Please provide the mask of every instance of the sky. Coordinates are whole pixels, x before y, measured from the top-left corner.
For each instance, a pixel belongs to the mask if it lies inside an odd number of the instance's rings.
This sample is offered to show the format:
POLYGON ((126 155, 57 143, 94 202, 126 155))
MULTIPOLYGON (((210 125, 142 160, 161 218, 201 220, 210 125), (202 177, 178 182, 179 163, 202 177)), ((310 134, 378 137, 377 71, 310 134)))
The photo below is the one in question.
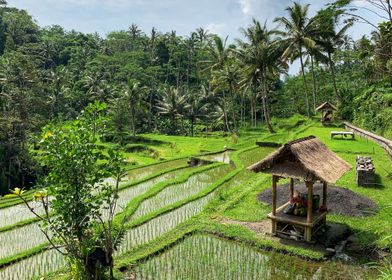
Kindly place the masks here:
MULTIPOLYGON (((241 37, 240 28, 248 26, 253 17, 262 22, 266 21, 271 27, 275 26, 272 20, 278 16, 286 16, 285 8, 292 4, 292 0, 7 0, 9 6, 27 10, 34 18, 40 26, 46 26, 57 24, 68 30, 73 30, 89 33, 98 32, 102 37, 112 31, 125 30, 134 22, 146 33, 149 33, 153 27, 164 33, 175 29, 179 35, 187 36, 197 28, 202 27, 206 29, 211 33, 215 33, 221 36, 229 36, 229 41, 241 37)), ((373 29, 368 25, 359 23, 347 33, 357 39, 365 33, 369 33, 373 29)), ((311 4, 311 14, 313 14, 331 0, 302 0, 298 2, 311 4)), ((365 16, 375 22, 379 21, 374 15, 363 12, 365 16)), ((296 65, 292 71, 296 71, 296 65)))

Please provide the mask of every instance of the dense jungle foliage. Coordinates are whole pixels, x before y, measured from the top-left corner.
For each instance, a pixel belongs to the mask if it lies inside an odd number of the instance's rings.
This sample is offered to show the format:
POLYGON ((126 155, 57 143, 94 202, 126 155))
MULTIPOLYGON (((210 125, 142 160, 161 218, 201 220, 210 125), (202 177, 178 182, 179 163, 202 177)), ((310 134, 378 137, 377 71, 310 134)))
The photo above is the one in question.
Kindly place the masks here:
POLYGON ((191 136, 218 131, 235 134, 241 126, 264 124, 274 133, 271 117, 287 117, 297 113, 312 116, 320 103, 330 101, 338 106, 338 113, 341 118, 388 137, 392 137, 392 25, 390 1, 385 1, 389 9, 377 11, 385 14, 385 21, 373 28, 375 32, 356 41, 345 34, 359 18, 350 7, 350 1, 337 1, 327 6, 311 18, 308 6, 295 3, 287 10, 286 17, 277 18, 278 29, 272 29, 256 20, 242 30, 243 38, 235 40, 220 37, 200 27, 187 36, 178 36, 175 31, 163 34, 155 28, 148 32, 141 31, 137 24, 132 24, 128 30, 113 31, 105 36, 65 30, 60 26, 39 27, 28 12, 7 6, 6 1, 2 0, 0 10, 0 194, 6 193, 13 186, 29 187, 45 168, 38 166, 29 152, 38 146, 36 134, 47 124, 75 119, 89 103, 100 102, 108 105, 108 123, 112 133, 103 136, 103 140, 121 142, 124 137, 148 132, 191 136), (289 63, 298 59, 301 63, 301 72, 295 76, 287 76, 289 63))

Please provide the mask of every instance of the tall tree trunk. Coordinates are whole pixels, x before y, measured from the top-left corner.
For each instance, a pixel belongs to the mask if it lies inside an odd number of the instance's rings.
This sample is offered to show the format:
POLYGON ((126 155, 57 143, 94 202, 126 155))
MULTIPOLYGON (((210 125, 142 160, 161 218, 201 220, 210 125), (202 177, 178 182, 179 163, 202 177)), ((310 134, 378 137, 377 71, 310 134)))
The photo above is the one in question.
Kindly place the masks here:
POLYGON ((267 92, 266 77, 263 77, 263 88, 262 99, 263 111, 265 122, 270 133, 275 133, 275 132, 271 124, 268 111, 268 104, 267 92))
POLYGON ((223 125, 225 126, 224 130, 228 132, 230 131, 229 125, 228 122, 227 110, 226 99, 225 91, 223 91, 223 105, 224 121, 225 124, 223 125))
POLYGON ((301 68, 303 79, 304 84, 305 98, 307 110, 307 116, 310 117, 310 109, 309 105, 308 90, 306 78, 304 66, 302 54, 302 50, 300 50, 300 58, 301 68))
POLYGON ((191 136, 194 137, 194 118, 192 115, 191 120, 191 136))
POLYGON ((235 109, 235 100, 233 92, 233 90, 231 90, 230 94, 232 102, 232 113, 233 123, 234 129, 236 132, 237 128, 236 118, 235 109))
POLYGON ((311 70, 312 74, 313 88, 313 107, 314 113, 316 110, 316 101, 317 91, 316 78, 314 70, 314 60, 312 55, 310 55, 311 61, 311 70))
POLYGON ((334 63, 332 59, 332 55, 331 52, 328 52, 328 56, 330 68, 331 73, 333 81, 334 90, 337 101, 339 101, 341 100, 340 96, 338 92, 336 81, 336 75, 335 70, 334 63))
POLYGON ((135 121, 135 113, 133 109, 131 109, 131 122, 132 130, 132 134, 135 138, 136 134, 135 121))

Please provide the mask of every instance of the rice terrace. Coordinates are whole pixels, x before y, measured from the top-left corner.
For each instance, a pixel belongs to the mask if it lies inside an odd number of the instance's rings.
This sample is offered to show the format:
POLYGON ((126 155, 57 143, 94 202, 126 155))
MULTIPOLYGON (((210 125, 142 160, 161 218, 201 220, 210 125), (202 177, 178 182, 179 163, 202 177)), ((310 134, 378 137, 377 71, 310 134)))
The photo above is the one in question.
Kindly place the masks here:
POLYGON ((315 1, 221 0, 212 1, 32 0, 0 0, 0 280, 39 280, 170 279, 183 280, 334 279, 392 279, 392 0, 319 0, 315 1))

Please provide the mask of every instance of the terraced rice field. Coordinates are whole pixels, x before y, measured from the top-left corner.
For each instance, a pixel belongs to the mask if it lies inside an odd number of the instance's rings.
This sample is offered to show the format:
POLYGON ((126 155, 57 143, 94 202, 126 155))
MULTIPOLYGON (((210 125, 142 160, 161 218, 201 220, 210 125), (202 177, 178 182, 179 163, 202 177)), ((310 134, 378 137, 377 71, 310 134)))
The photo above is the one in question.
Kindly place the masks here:
MULTIPOLYGON (((356 279, 370 279, 366 272, 360 269, 341 265, 337 265, 335 269, 323 264, 305 262, 290 256, 259 251, 252 247, 204 234, 195 234, 184 239, 158 255, 140 263, 127 274, 132 279, 267 279, 325 279, 337 274, 342 279, 347 279, 346 275, 356 275, 356 279)), ((132 217, 132 221, 180 202, 173 210, 159 214, 141 224, 132 226, 127 230, 123 241, 116 255, 118 257, 125 253, 138 248, 138 246, 147 244, 168 233, 202 212, 212 199, 220 197, 220 189, 227 192, 236 191, 238 185, 249 179, 249 171, 242 171, 210 193, 195 200, 189 199, 200 193, 232 171, 234 167, 226 164, 192 175, 184 182, 166 186, 156 194, 144 200, 138 207, 132 217)), ((0 269, 0 279, 19 280, 27 279, 58 270, 66 264, 63 256, 54 250, 48 250, 26 258, 20 261, 0 269)), ((35 223, 13 230, 0 233, 0 240, 5 241, 0 248, 0 260, 32 248, 46 241, 35 223)), ((124 208, 131 200, 144 194, 151 188, 157 184, 178 177, 193 168, 183 168, 178 170, 165 173, 159 176, 120 191, 119 205, 124 208)), ((240 160, 246 165, 250 165, 274 149, 254 148, 240 155, 240 160)), ((153 167, 156 173, 162 170, 159 164, 153 167)), ((154 174, 144 171, 144 177, 154 174)), ((135 173, 133 178, 142 178, 135 173)), ((164 164, 166 169, 174 167, 164 164)))
MULTIPOLYGON (((21 222, 35 217, 35 215, 23 204, 18 204, 13 206, 1 209, 0 210, 0 228, 21 222)), ((34 208, 37 212, 38 214, 42 214, 44 211, 42 207, 40 207, 40 203, 34 202, 30 202, 29 205, 34 208)))
POLYGON ((232 152, 232 151, 227 150, 229 151, 227 151, 220 153, 203 156, 199 157, 202 159, 212 161, 226 163, 224 164, 229 164, 230 162, 230 156, 232 152))
POLYGON ((207 171, 202 173, 199 173, 190 177, 186 182, 178 184, 172 185, 166 188, 153 197, 142 202, 132 217, 137 218, 155 211, 166 206, 195 195, 214 182, 225 175, 231 170, 231 166, 224 165, 207 171))
POLYGON ((258 147, 244 152, 239 155, 239 157, 241 161, 246 167, 251 165, 259 161, 275 150, 275 148, 265 147, 262 148, 258 147))
POLYGON ((61 254, 54 250, 49 250, 20 261, 16 263, 6 267, 4 269, 0 269, 0 279, 5 280, 17 280, 30 279, 58 270, 66 264, 65 258, 61 254))
MULTIPOLYGON (((191 202, 190 202, 172 211, 154 218, 143 224, 128 230, 125 240, 118 253, 120 254, 129 250, 134 246, 143 244, 152 240, 173 229, 178 225, 201 212, 210 199, 214 196, 214 192, 202 198, 191 202)), ((136 212, 136 216, 139 217, 196 194, 232 170, 227 164, 204 172, 193 175, 184 183, 169 186, 155 196, 145 201, 136 212)), ((57 270, 63 266, 65 262, 64 258, 57 252, 53 250, 49 250, 27 258, 14 264, 0 269, 0 279, 29 279, 33 277, 57 270)), ((25 226, 0 233, 0 240, 5 241, 0 248, 0 260, 33 248, 47 242, 44 236, 41 232, 37 224, 33 223, 25 226)), ((190 168, 183 168, 178 170, 166 173, 137 185, 126 188, 120 191, 119 206, 124 208, 132 199, 142 195, 152 187, 158 183, 175 178, 192 169, 190 168)), ((187 160, 176 160, 176 161, 154 165, 150 171, 147 167, 141 172, 140 168, 128 174, 128 178, 132 177, 135 180, 141 179, 163 170, 173 168, 180 164, 184 164, 187 160)), ((21 205, 13 206, 2 210, 9 215, 8 223, 4 222, 3 225, 14 224, 14 220, 10 219, 13 212, 9 213, 5 211, 25 211, 21 205)), ((26 219, 27 215, 21 215, 26 219)))
POLYGON ((0 247, 0 259, 6 258, 37 246, 47 241, 44 235, 41 231, 37 223, 33 223, 25 226, 8 231, 0 233, 1 246, 0 247))
POLYGON ((370 279, 371 275, 364 270, 339 264, 334 267, 326 267, 318 263, 307 262, 291 257, 275 253, 268 253, 263 251, 259 251, 252 247, 208 235, 194 235, 187 238, 175 246, 159 255, 139 264, 130 274, 137 279, 172 280, 185 279, 217 279, 234 280, 241 279, 245 280, 272 279, 310 279, 314 280, 329 279, 370 279))
POLYGON ((117 203, 118 207, 116 209, 116 213, 121 212, 126 205, 134 198, 143 194, 154 185, 167 180, 173 179, 188 171, 190 171, 190 168, 184 168, 182 169, 181 169, 166 173, 162 175, 149 180, 128 188, 124 189, 119 192, 119 198, 117 203))
POLYGON ((124 180, 132 182, 132 181, 136 181, 146 177, 163 170, 166 170, 180 166, 186 165, 188 159, 186 157, 185 159, 181 159, 170 161, 165 162, 149 166, 139 168, 128 171, 124 179, 124 180))

